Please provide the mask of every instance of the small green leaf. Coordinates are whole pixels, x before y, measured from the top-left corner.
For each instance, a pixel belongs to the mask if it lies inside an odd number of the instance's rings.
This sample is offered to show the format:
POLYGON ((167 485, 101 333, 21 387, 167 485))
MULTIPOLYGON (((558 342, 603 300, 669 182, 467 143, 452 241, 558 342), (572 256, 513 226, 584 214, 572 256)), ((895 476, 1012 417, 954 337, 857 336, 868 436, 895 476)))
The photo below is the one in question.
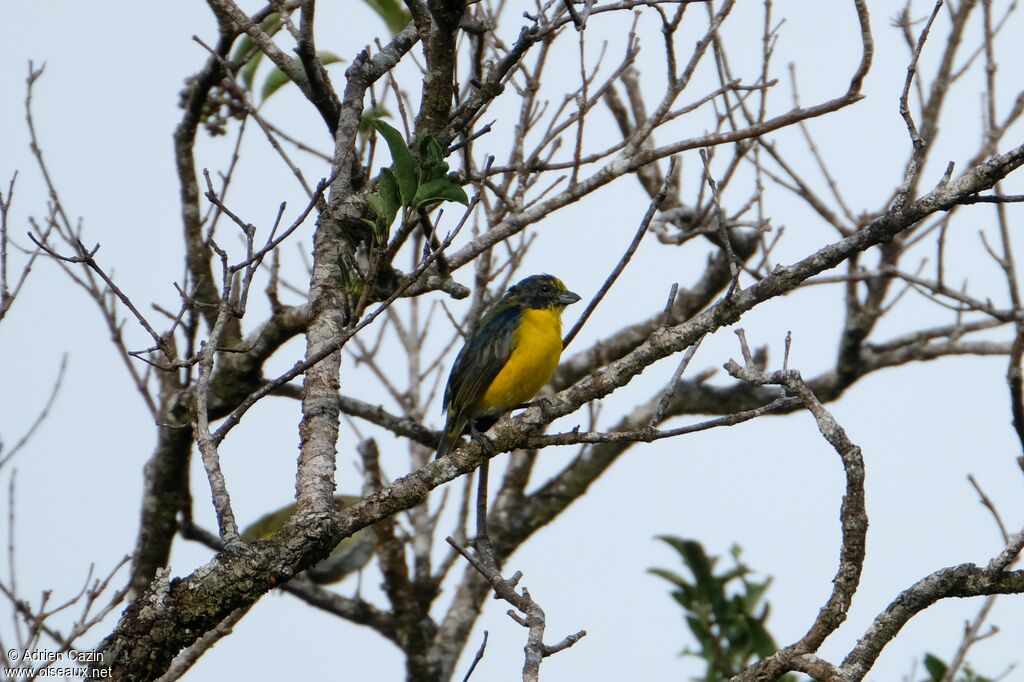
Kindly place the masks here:
POLYGON ((741 564, 718 576, 719 580, 724 584, 732 581, 737 578, 740 578, 749 573, 750 569, 744 565, 741 564))
POLYGON ((426 205, 442 201, 452 201, 468 206, 469 202, 468 196, 461 186, 451 181, 446 177, 429 181, 419 186, 414 197, 413 205, 418 209, 426 205))
POLYGON ((678 586, 689 586, 688 582, 678 574, 670 570, 657 568, 649 568, 647 572, 660 577, 678 586))
POLYGON ((700 620, 693 616, 686 616, 687 623, 691 631, 703 649, 706 650, 710 648, 713 641, 712 635, 705 624, 700 620))
POLYGON ((763 582, 759 583, 755 582, 750 582, 746 583, 746 592, 743 596, 743 600, 746 610, 753 611, 764 595, 771 582, 770 577, 763 582))
MULTIPOLYGON (((239 75, 242 83, 246 89, 251 90, 256 71, 263 57, 263 52, 257 50, 241 69, 239 75)), ((243 35, 239 40, 231 58, 232 63, 239 61, 254 50, 254 43, 248 35, 243 35)), ((280 14, 275 12, 269 15, 260 25, 261 29, 269 36, 273 36, 282 29, 283 23, 280 14)))
POLYGON ((386 217, 387 213, 384 200, 380 195, 375 194, 371 194, 366 197, 367 202, 376 215, 380 218, 386 217))
POLYGON ((437 139, 432 136, 428 136, 426 139, 426 150, 431 159, 437 163, 442 162, 445 157, 445 153, 437 139))
POLYGON ((401 206, 396 180, 390 168, 383 168, 378 178, 377 192, 367 196, 367 202, 378 217, 373 225, 375 234, 380 242, 386 242, 392 224, 401 206))
POLYGON ((680 551, 684 562, 694 575, 698 589, 706 594, 710 603, 713 592, 721 592, 721 586, 717 585, 712 572, 715 561, 714 557, 709 559, 700 543, 693 541, 683 541, 680 551))
POLYGON ((392 35, 395 35, 405 28, 411 20, 411 15, 409 12, 399 0, 363 0, 385 23, 392 35))
POLYGON ((380 173, 380 191, 392 221, 401 207, 401 199, 396 178, 393 172, 390 168, 383 168, 380 173))
POLYGON ((375 121, 384 118, 390 118, 391 114, 388 110, 380 106, 376 106, 364 111, 361 117, 359 127, 359 133, 366 134, 375 128, 375 121))
POLYGON ((331 64, 344 62, 345 60, 333 52, 320 50, 322 51, 317 51, 317 56, 323 66, 327 66, 331 64))
POLYGON ((374 126, 384 139, 391 153, 393 169, 403 206, 412 206, 417 189, 418 182, 416 164, 414 157, 407 146, 401 133, 380 119, 374 120, 374 126))
POLYGON ((282 87, 290 81, 289 77, 279 68, 275 67, 267 76, 263 84, 261 91, 261 102, 265 101, 282 87))
POLYGON ((291 81, 287 74, 277 67, 274 67, 263 81, 263 87, 259 93, 260 102, 265 101, 275 92, 279 90, 291 81))
POLYGON ((432 135, 426 135, 419 141, 420 159, 420 180, 421 184, 444 176, 449 171, 449 166, 444 160, 445 152, 438 141, 432 135))
POLYGON ((752 649, 760 658, 765 658, 775 653, 777 646, 773 639, 764 626, 763 622, 753 621, 749 621, 752 649))
MULTIPOLYGON (((254 47, 254 43, 248 34, 243 34, 240 38, 231 56, 230 61, 235 62, 239 61, 252 51, 254 47)), ((269 36, 275 35, 284 25, 279 13, 275 12, 267 16, 260 25, 260 29, 269 36)))
POLYGON ((247 34, 243 34, 240 38, 231 56, 230 61, 235 62, 239 61, 245 57, 253 48, 254 44, 251 39, 247 34))
POLYGON ((246 90, 251 90, 253 82, 255 77, 255 73, 264 56, 262 51, 258 51, 242 68, 239 73, 241 81, 246 90))
POLYGON ((930 653, 926 653, 923 661, 924 666, 931 677, 930 682, 940 682, 946 673, 948 666, 942 660, 930 653))
POLYGON ((668 544, 682 556, 685 557, 686 551, 686 545, 691 542, 675 536, 667 535, 660 535, 655 538, 668 544))
POLYGON ((683 586, 671 593, 673 598, 678 603, 686 610, 694 610, 696 598, 693 588, 690 586, 683 586))
MULTIPOLYGON (((273 94, 290 81, 289 76, 279 68, 275 67, 268 75, 264 82, 261 92, 261 102, 264 102, 273 94)), ((318 51, 317 55, 321 62, 324 66, 345 61, 342 58, 333 53, 325 51, 318 51)), ((301 60, 296 56, 292 61, 300 71, 303 67, 301 60)))

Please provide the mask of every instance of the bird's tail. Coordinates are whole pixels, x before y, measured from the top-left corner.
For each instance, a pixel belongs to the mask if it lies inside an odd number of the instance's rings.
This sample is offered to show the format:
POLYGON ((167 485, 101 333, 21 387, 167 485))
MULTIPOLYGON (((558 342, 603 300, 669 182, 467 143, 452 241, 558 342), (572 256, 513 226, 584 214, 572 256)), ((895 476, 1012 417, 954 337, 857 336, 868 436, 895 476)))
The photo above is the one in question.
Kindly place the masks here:
POLYGON ((466 425, 466 420, 449 415, 435 458, 439 459, 450 453, 459 442, 463 431, 466 425))

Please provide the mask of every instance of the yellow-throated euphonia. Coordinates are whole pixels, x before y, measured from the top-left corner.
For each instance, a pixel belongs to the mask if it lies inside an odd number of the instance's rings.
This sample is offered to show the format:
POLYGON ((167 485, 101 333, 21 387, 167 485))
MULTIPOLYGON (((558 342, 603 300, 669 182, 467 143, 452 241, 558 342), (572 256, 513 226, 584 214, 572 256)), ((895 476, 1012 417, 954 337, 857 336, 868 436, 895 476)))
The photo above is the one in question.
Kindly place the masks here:
MULTIPOLYGON (((376 549, 377 537, 372 528, 366 527, 339 542, 327 557, 304 572, 312 582, 319 584, 329 584, 338 582, 347 576, 362 569, 370 560, 376 549)), ((292 503, 275 511, 266 514, 244 530, 241 535, 241 539, 246 542, 272 538, 295 513, 296 505, 292 503)), ((335 495, 334 500, 335 508, 339 511, 359 501, 361 497, 348 495, 335 495)))
POLYGON ((515 284, 482 317, 456 358, 448 379, 443 401, 447 422, 437 453, 437 459, 450 453, 465 430, 478 434, 490 428, 503 414, 532 399, 550 379, 556 369, 562 350, 561 314, 565 307, 580 300, 580 296, 568 290, 560 280, 550 275, 542 274, 528 277, 515 284))

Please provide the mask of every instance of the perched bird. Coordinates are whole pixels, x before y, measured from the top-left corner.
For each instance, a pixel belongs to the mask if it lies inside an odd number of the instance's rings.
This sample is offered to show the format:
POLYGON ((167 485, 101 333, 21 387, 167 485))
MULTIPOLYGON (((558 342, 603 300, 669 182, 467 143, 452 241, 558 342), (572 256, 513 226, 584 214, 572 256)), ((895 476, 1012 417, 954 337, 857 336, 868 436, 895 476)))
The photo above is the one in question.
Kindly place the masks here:
MULTIPOLYGON (((319 584, 329 584, 341 581, 345 577, 363 568, 370 560, 376 548, 376 535, 371 527, 367 527, 340 541, 327 557, 304 572, 312 582, 319 584)), ((242 532, 241 539, 247 543, 262 539, 269 539, 278 532, 295 512, 297 506, 293 503, 263 516, 242 532)), ((334 499, 336 509, 340 510, 360 500, 358 496, 344 495, 336 495, 334 499)))
POLYGON ((443 401, 446 423, 436 458, 444 457, 453 449, 467 428, 473 437, 480 436, 504 414, 532 399, 549 380, 557 367, 562 350, 561 314, 565 307, 580 300, 580 296, 568 290, 560 280, 548 274, 529 276, 514 285, 482 317, 456 358, 448 379, 443 401))

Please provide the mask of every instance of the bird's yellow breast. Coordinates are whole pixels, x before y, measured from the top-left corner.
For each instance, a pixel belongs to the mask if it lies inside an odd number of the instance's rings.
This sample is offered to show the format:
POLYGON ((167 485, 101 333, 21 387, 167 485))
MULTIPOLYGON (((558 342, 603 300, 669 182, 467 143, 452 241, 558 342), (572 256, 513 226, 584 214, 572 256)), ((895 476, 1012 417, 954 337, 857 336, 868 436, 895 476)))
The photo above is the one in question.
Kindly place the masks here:
POLYGON ((549 380, 557 367, 562 350, 561 308, 549 309, 526 309, 514 336, 514 349, 505 365, 492 382, 482 398, 480 406, 484 411, 496 413, 509 410, 532 399, 549 380))

